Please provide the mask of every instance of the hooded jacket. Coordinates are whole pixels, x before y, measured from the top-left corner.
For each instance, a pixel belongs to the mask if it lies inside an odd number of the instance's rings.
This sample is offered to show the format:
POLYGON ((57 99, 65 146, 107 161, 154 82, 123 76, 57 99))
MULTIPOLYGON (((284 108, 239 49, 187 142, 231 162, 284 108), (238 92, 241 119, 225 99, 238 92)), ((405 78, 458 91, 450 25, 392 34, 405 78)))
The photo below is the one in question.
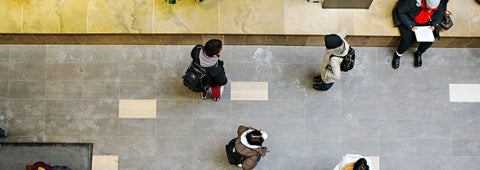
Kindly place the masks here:
POLYGON ((348 54, 348 49, 349 51, 350 46, 347 41, 346 42, 344 38, 346 35, 346 33, 340 33, 336 34, 339 35, 343 42, 343 45, 340 46, 336 48, 331 49, 327 49, 323 57, 320 73, 321 73, 321 77, 324 83, 332 83, 337 80, 341 79, 341 75, 340 64, 343 60, 343 58, 339 57, 331 57, 331 55, 338 56, 344 56, 348 54), (330 66, 331 70, 327 69, 328 66, 330 66))
POLYGON ((217 57, 210 57, 206 56, 203 50, 203 46, 199 45, 197 45, 192 49, 191 56, 193 60, 193 61, 199 64, 206 69, 208 78, 206 83, 211 87, 220 85, 224 85, 227 84, 228 80, 226 76, 225 71, 223 66, 224 62, 217 57))
POLYGON ((237 131, 237 138, 241 140, 236 140, 235 147, 235 151, 240 154, 244 156, 245 158, 242 164, 242 166, 243 170, 250 170, 255 168, 258 162, 258 160, 259 156, 265 157, 267 151, 267 147, 256 146, 254 145, 249 145, 246 141, 246 133, 256 129, 249 127, 243 126, 239 126, 238 130, 237 131))

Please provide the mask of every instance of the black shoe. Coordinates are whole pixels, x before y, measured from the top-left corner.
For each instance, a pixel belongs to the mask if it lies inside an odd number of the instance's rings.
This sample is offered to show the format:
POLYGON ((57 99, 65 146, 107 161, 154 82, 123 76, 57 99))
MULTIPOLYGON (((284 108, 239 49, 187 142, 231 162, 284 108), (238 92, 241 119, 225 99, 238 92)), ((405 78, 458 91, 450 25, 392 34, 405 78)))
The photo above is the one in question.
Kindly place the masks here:
POLYGON ((422 57, 421 59, 422 54, 423 53, 421 53, 417 51, 417 52, 414 53, 414 67, 421 67, 422 65, 422 57))
POLYGON ((392 67, 395 69, 399 68, 400 62, 400 55, 399 57, 395 51, 394 54, 392 61, 392 67))
POLYGON ((319 83, 324 81, 323 80, 322 81, 321 76, 315 76, 313 79, 314 84, 315 83, 319 83))
POLYGON ((322 91, 326 91, 322 85, 322 83, 316 83, 318 84, 313 84, 313 88, 316 90, 322 91))

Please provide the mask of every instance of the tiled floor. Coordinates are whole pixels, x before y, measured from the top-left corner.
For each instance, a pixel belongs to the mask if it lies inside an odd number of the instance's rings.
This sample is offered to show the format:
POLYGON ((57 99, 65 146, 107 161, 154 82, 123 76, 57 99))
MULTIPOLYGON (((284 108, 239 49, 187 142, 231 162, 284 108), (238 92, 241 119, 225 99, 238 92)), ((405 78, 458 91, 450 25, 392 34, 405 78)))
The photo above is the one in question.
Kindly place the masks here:
POLYGON ((0 125, 9 131, 9 141, 94 142, 94 155, 118 155, 119 169, 235 169, 226 162, 224 146, 235 134, 238 125, 243 124, 266 130, 271 135, 265 144, 271 151, 260 162, 257 169, 300 169, 331 170, 345 153, 353 153, 380 157, 380 170, 425 170, 478 169, 480 160, 480 102, 450 102, 449 91, 450 84, 480 84, 480 49, 432 49, 424 54, 424 67, 414 68, 411 50, 405 54, 397 71, 391 68, 392 48, 357 48, 357 62, 354 70, 343 74, 341 79, 327 92, 313 91, 311 79, 318 74, 323 49, 319 47, 225 46, 222 54, 230 82, 268 82, 268 100, 230 100, 231 89, 229 83, 220 102, 201 100, 199 95, 191 92, 182 85, 181 78, 189 62, 190 46, 0 46, 0 125), (124 99, 156 100, 156 118, 119 118, 119 101, 124 99))

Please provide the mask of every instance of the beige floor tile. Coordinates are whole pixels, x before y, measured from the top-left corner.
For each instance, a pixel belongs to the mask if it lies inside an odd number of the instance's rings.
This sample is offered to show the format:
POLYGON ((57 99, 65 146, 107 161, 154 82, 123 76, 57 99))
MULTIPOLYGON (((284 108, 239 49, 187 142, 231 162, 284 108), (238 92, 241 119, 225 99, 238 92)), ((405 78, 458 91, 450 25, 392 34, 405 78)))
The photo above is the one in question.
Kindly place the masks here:
POLYGON ((376 170, 380 170, 380 157, 376 156, 364 156, 367 158, 371 160, 373 164, 373 168, 376 170))
POLYGON ((92 164, 92 170, 118 170, 118 155, 93 155, 92 164))
POLYGON ((122 118, 156 118, 156 100, 119 100, 119 117, 122 118))
POLYGON ((268 100, 268 82, 232 82, 231 85, 231 100, 268 100))
POLYGON ((450 84, 449 87, 450 102, 480 102, 480 84, 450 84))

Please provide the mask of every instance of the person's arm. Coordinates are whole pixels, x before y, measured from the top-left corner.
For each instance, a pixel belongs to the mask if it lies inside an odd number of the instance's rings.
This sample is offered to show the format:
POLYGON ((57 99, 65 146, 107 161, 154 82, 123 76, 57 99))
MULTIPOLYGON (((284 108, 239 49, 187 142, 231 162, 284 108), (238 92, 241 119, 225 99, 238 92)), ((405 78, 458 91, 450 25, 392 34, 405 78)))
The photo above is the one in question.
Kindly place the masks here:
POLYGON ((433 27, 438 28, 440 23, 443 21, 443 16, 447 15, 446 14, 448 0, 444 0, 444 1, 442 0, 442 1, 439 6, 438 11, 437 10, 435 14, 433 14, 437 17, 433 17, 436 19, 431 21, 431 26, 435 26, 433 27))
POLYGON ((409 12, 415 8, 416 8, 416 0, 402 0, 404 1, 398 3, 401 3, 396 10, 397 10, 398 18, 402 24, 408 28, 413 31, 414 26, 418 25, 408 16, 408 14, 409 12))
POLYGON ((255 168, 258 162, 258 159, 259 155, 255 155, 257 156, 252 156, 246 157, 242 163, 242 169, 245 170, 251 170, 255 168))
POLYGON ((341 73, 340 64, 342 59, 339 57, 337 57, 333 56, 330 60, 330 64, 327 66, 325 75, 326 77, 326 79, 340 80, 341 78, 341 73))

